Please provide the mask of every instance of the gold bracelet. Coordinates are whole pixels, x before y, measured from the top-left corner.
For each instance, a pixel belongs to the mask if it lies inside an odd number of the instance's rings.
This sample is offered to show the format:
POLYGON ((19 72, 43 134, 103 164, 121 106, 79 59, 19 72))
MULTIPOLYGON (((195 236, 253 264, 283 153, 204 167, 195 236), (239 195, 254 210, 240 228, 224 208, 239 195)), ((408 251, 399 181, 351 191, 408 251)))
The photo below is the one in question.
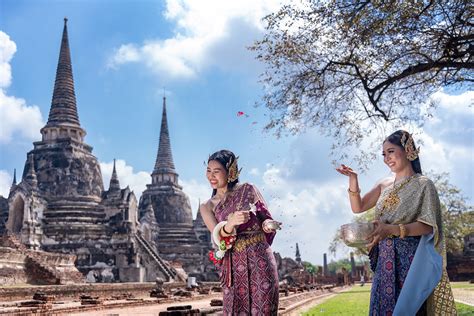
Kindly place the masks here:
POLYGON ((406 237, 407 233, 407 232, 406 228, 404 224, 399 224, 400 234, 400 238, 403 239, 406 237))
POLYGON ((349 187, 348 190, 347 190, 350 195, 353 196, 357 196, 359 195, 361 191, 360 188, 356 191, 351 191, 349 187))

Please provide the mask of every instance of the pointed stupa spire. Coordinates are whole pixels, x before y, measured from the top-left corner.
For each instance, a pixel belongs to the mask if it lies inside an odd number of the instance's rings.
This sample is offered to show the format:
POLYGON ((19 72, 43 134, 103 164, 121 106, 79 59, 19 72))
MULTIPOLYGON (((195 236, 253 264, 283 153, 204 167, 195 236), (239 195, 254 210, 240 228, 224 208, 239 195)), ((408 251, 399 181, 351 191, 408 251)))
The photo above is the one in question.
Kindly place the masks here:
POLYGON ((64 25, 58 63, 57 68, 52 100, 47 124, 42 130, 43 140, 49 140, 61 137, 70 137, 82 141, 86 133, 80 126, 76 102, 72 66, 69 45, 67 23, 68 19, 64 17, 64 25), (61 126, 62 131, 58 130, 61 126), (52 129, 56 129, 53 133, 52 129))
POLYGON ((17 184, 16 175, 16 169, 15 167, 14 172, 12 184, 10 188, 10 192, 11 191, 15 188, 16 188, 17 184))
POLYGON ((170 141, 167 118, 166 105, 166 98, 164 95, 163 100, 163 108, 161 125, 158 151, 156 160, 154 170, 152 174, 153 183, 164 182, 171 182, 177 185, 178 180, 178 176, 174 165, 171 148, 170 141))
POLYGON ((296 260, 299 264, 301 261, 301 257, 299 249, 298 243, 296 243, 296 251, 295 258, 296 256, 296 260))
POLYGON ((80 126, 77 110, 72 68, 67 27, 67 18, 64 18, 64 25, 59 58, 57 68, 53 95, 50 112, 49 113, 48 124, 53 123, 66 123, 80 126))
POLYGON ((16 168, 14 168, 14 173, 13 177, 12 186, 15 186, 17 184, 16 175, 16 168))
POLYGON ((164 95, 163 100, 163 105, 161 127, 160 132, 158 153, 155 165, 155 171, 176 172, 173 160, 170 142, 170 139, 168 127, 166 107, 166 98, 164 95))
POLYGON ((204 223, 200 210, 201 205, 200 200, 200 199, 199 197, 198 208, 195 222, 196 224, 200 224, 204 225, 204 223))
POLYGON ((110 182, 109 188, 109 192, 111 191, 115 191, 120 190, 120 185, 117 174, 116 169, 116 160, 114 159, 112 176, 110 182))
POLYGON ((32 153, 31 152, 28 156, 28 171, 26 175, 25 180, 34 188, 36 188, 38 183, 34 165, 34 154, 32 153))

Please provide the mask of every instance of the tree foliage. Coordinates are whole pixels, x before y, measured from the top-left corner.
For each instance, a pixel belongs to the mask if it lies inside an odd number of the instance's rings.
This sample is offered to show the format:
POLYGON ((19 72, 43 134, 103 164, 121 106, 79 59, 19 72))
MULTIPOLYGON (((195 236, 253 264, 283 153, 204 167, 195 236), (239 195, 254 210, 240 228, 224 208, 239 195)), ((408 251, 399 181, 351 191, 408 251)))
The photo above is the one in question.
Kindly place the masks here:
MULTIPOLYGON (((438 174, 431 172, 428 176, 435 184, 440 199, 443 222, 443 231, 445 236, 446 248, 448 253, 458 254, 463 251, 464 243, 464 236, 474 231, 474 206, 468 203, 465 196, 463 196, 461 190, 449 182, 449 175, 445 173, 438 174)), ((338 231, 329 245, 329 251, 334 254, 340 249, 348 248, 344 244, 338 231)), ((353 217, 352 222, 357 222, 370 221, 374 220, 374 208, 362 214, 353 217)), ((360 248, 360 249, 351 248, 357 256, 367 255, 367 249, 360 248)))
POLYGON ((431 107, 423 108, 432 93, 442 87, 450 86, 459 87, 464 86, 472 87, 474 62, 474 43, 472 2, 467 0, 441 1, 344 1, 336 0, 320 1, 302 0, 283 6, 278 12, 268 15, 265 36, 251 47, 257 54, 257 58, 267 66, 261 78, 266 90, 262 103, 270 110, 271 117, 266 129, 275 131, 278 136, 285 132, 298 133, 306 128, 315 126, 328 136, 333 136, 336 140, 334 149, 360 143, 367 136, 366 130, 379 131, 384 128, 411 124, 420 125, 431 112, 431 107))
POLYGON ((302 263, 305 269, 309 274, 314 275, 318 272, 318 266, 306 261, 303 261, 302 263))
POLYGON ((330 274, 335 274, 344 268, 346 269, 346 271, 350 272, 352 271, 351 264, 349 259, 342 259, 335 261, 330 261, 332 262, 328 263, 328 270, 330 274))
POLYGON ((458 254, 462 252, 464 245, 464 237, 468 234, 474 232, 474 206, 468 204, 460 189, 450 183, 449 182, 447 173, 443 173, 441 174, 432 174, 430 177, 436 185, 441 203, 445 237, 446 243, 446 248, 448 253, 458 254))

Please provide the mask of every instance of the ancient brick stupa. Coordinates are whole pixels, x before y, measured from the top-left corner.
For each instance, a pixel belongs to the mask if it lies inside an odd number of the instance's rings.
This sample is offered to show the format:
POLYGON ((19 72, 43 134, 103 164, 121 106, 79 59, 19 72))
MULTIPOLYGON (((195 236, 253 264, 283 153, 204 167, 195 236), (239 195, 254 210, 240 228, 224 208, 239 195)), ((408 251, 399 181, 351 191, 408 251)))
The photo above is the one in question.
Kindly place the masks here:
POLYGON ((166 99, 164 96, 163 101, 163 108, 158 150, 156 159, 154 169, 151 175, 152 179, 152 183, 147 185, 147 189, 142 194, 140 201, 139 208, 142 215, 148 210, 153 209, 158 227, 158 232, 155 238, 155 243, 159 253, 164 259, 180 263, 188 274, 201 274, 203 271, 202 263, 206 256, 209 243, 204 241, 199 241, 193 226, 193 218, 189 199, 182 189, 178 182, 178 173, 176 172, 171 149, 166 108, 166 99))
POLYGON ((28 153, 21 182, 13 185, 8 198, 8 220, 6 226, 8 232, 17 236, 25 246, 31 249, 75 255, 77 268, 92 282, 133 281, 153 281, 158 276, 171 281, 176 275, 176 271, 160 258, 154 249, 141 235, 139 230, 137 201, 135 195, 129 188, 121 189, 114 166, 114 171, 108 192, 104 190, 99 162, 92 152, 92 147, 84 142, 86 131, 80 124, 77 108, 68 38, 67 19, 65 19, 51 107, 47 123, 41 130, 42 140, 34 143, 34 148, 28 153))

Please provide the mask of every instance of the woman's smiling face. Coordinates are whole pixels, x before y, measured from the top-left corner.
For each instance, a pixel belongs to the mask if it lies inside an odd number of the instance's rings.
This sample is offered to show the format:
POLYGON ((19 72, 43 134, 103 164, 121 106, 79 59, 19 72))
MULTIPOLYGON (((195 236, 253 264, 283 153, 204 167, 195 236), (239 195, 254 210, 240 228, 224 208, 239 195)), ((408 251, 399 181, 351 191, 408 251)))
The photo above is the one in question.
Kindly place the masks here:
POLYGON ((227 173, 223 165, 216 160, 212 160, 208 162, 207 170, 206 171, 206 175, 210 184, 213 189, 218 189, 223 188, 227 186, 227 173))
POLYGON ((384 163, 389 167, 392 172, 396 173, 401 171, 405 169, 410 162, 407 157, 405 150, 399 146, 393 144, 386 140, 383 144, 383 152, 382 154, 384 158, 384 163))

